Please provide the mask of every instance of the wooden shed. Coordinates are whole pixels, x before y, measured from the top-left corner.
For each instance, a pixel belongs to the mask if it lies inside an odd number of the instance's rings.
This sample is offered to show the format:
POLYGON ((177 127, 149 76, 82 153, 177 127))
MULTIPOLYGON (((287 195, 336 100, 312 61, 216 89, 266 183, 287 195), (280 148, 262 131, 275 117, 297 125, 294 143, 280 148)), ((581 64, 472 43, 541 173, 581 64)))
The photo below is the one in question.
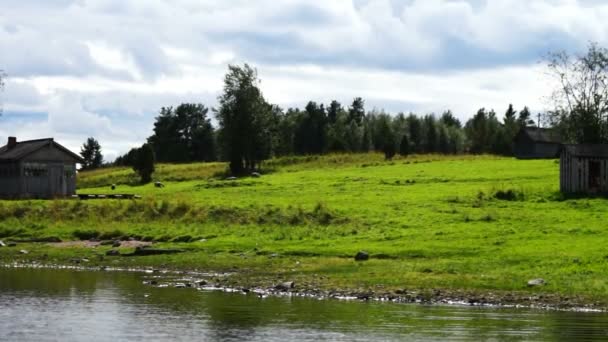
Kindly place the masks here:
POLYGON ((526 127, 521 129, 515 137, 513 143, 513 151, 516 158, 521 159, 554 159, 559 157, 562 140, 560 136, 556 131, 546 128, 530 127, 526 127))
POLYGON ((70 196, 76 193, 76 163, 82 163, 82 158, 56 142, 52 138, 17 142, 16 137, 9 137, 7 145, 0 147, 0 198, 50 198, 70 196))
POLYGON ((563 145, 560 157, 560 190, 564 193, 585 193, 589 194, 608 193, 608 145, 604 144, 580 144, 576 145, 563 145))

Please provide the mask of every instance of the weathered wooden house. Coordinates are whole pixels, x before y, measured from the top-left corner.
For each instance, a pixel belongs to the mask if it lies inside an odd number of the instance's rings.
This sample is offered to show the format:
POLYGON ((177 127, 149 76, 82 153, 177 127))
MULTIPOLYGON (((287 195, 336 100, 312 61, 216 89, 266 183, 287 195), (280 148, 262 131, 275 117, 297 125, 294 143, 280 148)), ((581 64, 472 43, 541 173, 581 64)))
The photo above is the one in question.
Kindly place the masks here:
POLYGON ((562 193, 585 193, 589 194, 600 193, 608 193, 608 145, 602 144, 579 144, 577 145, 563 145, 560 157, 560 189, 562 193))
POLYGON ((16 137, 9 137, 7 145, 0 147, 0 198, 53 198, 74 195, 76 191, 76 163, 82 163, 82 158, 56 142, 52 138, 17 142, 16 137))
POLYGON ((559 157, 561 148, 562 140, 559 134, 552 129, 533 127, 526 127, 521 129, 515 137, 513 143, 513 150, 515 158, 524 159, 551 159, 559 157))

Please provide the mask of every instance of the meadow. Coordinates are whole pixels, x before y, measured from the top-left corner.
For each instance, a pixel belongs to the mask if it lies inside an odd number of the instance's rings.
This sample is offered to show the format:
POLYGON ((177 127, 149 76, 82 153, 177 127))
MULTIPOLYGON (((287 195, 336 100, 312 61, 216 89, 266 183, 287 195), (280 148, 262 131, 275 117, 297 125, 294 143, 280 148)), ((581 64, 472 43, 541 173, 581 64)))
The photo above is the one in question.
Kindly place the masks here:
POLYGON ((79 193, 111 193, 110 184, 117 184, 116 192, 142 195, 140 200, 106 200, 0 201, 0 241, 20 241, 18 249, 25 248, 30 253, 21 255, 11 248, 0 248, 0 261, 67 263, 75 257, 86 258, 96 265, 147 266, 235 272, 242 284, 256 284, 286 279, 323 288, 363 290, 434 289, 483 293, 513 291, 524 293, 538 292, 581 297, 608 304, 608 234, 605 221, 606 200, 602 198, 566 198, 558 192, 559 164, 554 160, 521 160, 491 156, 456 156, 422 155, 385 161, 381 154, 336 155, 282 158, 265 162, 263 176, 224 180, 225 165, 221 163, 177 165, 159 165, 154 178, 165 183, 163 188, 137 184, 135 174, 128 168, 109 168, 78 174, 79 193), (110 246, 90 248, 78 244, 56 245, 39 241, 75 241, 88 239, 153 241, 156 246, 184 249, 181 254, 127 258, 103 257, 110 246), (537 288, 527 288, 527 280, 543 277, 547 285, 537 288), (357 262, 352 258, 360 250, 370 253, 369 261, 357 262))

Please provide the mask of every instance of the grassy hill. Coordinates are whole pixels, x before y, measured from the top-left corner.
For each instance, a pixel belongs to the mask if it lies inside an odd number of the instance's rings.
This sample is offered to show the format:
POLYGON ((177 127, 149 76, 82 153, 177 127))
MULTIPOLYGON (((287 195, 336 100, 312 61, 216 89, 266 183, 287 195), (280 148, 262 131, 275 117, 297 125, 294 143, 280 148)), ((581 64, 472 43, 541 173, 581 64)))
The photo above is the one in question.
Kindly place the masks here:
POLYGON ((581 295, 592 300, 608 301, 608 233, 605 222, 606 199, 564 199, 558 192, 558 163, 553 160, 519 160, 489 156, 418 156, 387 162, 378 154, 283 158, 266 162, 266 174, 259 178, 243 178, 235 181, 221 180, 225 164, 159 165, 154 178, 163 181, 166 187, 138 186, 131 170, 116 168, 80 173, 79 180, 80 193, 110 193, 109 184, 118 184, 118 193, 135 193, 144 197, 140 200, 116 200, 0 201, 0 240, 58 237, 62 240, 131 238, 155 242, 159 246, 177 246, 189 252, 176 255, 113 259, 97 257, 111 247, 87 248, 81 246, 59 247, 42 244, 26 244, 31 254, 16 257, 8 248, 0 249, 0 258, 6 261, 41 259, 60 263, 75 256, 88 257, 92 263, 128 265, 166 265, 170 267, 236 271, 245 282, 262 282, 268 279, 291 279, 327 288, 370 289, 437 289, 481 291, 541 291, 566 295, 581 295), (526 282, 533 278, 544 278, 548 284, 541 289, 526 289, 526 282), (366 250, 372 256, 368 262, 354 262, 353 257, 358 250, 366 250))

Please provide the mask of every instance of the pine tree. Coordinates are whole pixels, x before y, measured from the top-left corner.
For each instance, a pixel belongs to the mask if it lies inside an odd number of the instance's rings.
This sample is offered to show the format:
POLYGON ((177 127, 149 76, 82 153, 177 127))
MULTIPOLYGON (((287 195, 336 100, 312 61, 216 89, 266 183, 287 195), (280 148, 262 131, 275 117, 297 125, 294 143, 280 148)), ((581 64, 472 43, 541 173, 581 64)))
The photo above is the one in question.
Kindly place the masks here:
POLYGON ((408 136, 407 135, 403 135, 400 145, 399 155, 406 157, 410 154, 410 149, 408 136))
POLYGON ((349 110, 349 121, 354 121, 358 124, 361 124, 365 116, 365 111, 364 107, 365 105, 365 101, 360 97, 358 97, 353 100, 353 102, 349 110))
POLYGON ((101 147, 98 141, 90 136, 81 148, 80 154, 84 161, 82 165, 82 169, 86 170, 90 170, 98 168, 102 166, 103 162, 103 156, 101 152, 101 147))

